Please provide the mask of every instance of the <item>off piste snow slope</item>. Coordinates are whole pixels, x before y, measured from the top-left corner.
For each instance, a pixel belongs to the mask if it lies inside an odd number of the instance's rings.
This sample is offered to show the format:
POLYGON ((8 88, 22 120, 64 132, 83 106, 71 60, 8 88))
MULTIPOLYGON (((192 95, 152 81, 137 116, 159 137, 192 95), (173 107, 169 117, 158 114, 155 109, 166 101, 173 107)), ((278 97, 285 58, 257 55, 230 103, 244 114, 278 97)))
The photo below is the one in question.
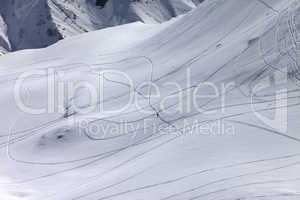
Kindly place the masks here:
POLYGON ((24 0, 20 1, 12 0, 2 0, 0 8, 0 44, 2 53, 23 49, 42 48, 50 45, 65 37, 77 35, 82 33, 118 25, 139 21, 146 23, 160 23, 187 12, 196 7, 203 0, 141 0, 137 1, 127 0, 24 0))
POLYGON ((67 38, 45 49, 20 51, 0 57, 1 88, 0 101, 1 112, 0 125, 1 140, 0 169, 1 200, 105 200, 216 200, 258 199, 271 200, 298 200, 300 193, 300 187, 299 60, 300 8, 299 1, 283 0, 210 0, 203 3, 197 8, 183 16, 161 24, 151 24, 133 23, 67 38), (77 85, 75 92, 70 89, 77 85))

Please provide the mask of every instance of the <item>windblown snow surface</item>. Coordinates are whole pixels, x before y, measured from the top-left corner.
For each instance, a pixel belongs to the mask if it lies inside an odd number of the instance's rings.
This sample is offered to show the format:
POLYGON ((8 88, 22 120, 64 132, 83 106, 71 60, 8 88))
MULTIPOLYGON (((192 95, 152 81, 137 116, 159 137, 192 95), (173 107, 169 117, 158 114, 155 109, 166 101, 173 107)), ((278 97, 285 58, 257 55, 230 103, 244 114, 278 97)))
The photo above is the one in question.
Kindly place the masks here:
POLYGON ((27 50, 6 54, 0 58, 1 87, 0 102, 1 111, 0 128, 1 135, 0 174, 0 199, 7 200, 206 200, 237 200, 252 199, 275 200, 300 200, 300 125, 299 76, 300 6, 298 1, 286 0, 209 0, 185 15, 162 24, 151 24, 133 23, 67 38, 47 48, 36 50, 27 50), (68 85, 86 83, 77 88, 76 93, 69 94, 68 85), (101 93, 99 99, 90 101, 95 93, 101 93), (92 85, 102 89, 88 90, 92 85), (64 88, 63 96, 56 94, 64 88), (29 108, 35 108, 36 113, 32 114, 29 108), (78 107, 87 112, 78 112, 78 107), (129 101, 133 95, 135 101, 129 101))

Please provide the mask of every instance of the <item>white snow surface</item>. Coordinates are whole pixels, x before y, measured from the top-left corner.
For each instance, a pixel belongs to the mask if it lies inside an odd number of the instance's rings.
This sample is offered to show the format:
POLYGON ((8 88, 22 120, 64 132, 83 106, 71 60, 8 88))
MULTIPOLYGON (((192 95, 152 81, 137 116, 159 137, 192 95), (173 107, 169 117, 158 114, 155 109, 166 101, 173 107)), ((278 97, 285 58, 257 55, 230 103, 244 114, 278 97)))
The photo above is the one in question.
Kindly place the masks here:
MULTIPOLYGON (((300 198, 300 126, 299 77, 300 5, 298 1, 284 0, 209 0, 202 3, 195 9, 180 17, 161 24, 145 24, 137 22, 82 34, 64 39, 47 48, 14 52, 0 57, 0 82, 1 86, 0 103, 1 114, 0 123, 0 198, 7 200, 147 200, 231 200, 252 199, 275 200, 296 200, 300 198), (43 73, 54 69, 60 74, 57 81, 61 84, 88 82, 96 87, 101 73, 108 70, 121 71, 128 76, 135 88, 131 91, 124 77, 113 73, 106 73, 101 91, 104 95, 101 100, 91 102, 86 91, 81 90, 63 102, 55 99, 56 110, 33 114, 23 111, 17 103, 15 96, 20 77, 35 72, 41 74, 23 80, 21 87, 23 102, 35 108, 47 107, 56 95, 48 91, 49 78, 43 73), (213 84, 224 98, 196 97, 197 104, 186 110, 190 102, 190 93, 196 93, 202 83, 202 92, 207 95, 212 93, 213 84), (73 110, 72 103, 87 108, 101 108, 112 110, 125 108, 118 112, 100 112, 78 113, 73 110), (112 135, 106 127, 119 127, 125 122, 135 129, 118 129, 118 135, 112 135), (87 125, 100 128, 100 135, 90 135, 87 125), (132 93, 136 95, 135 104, 125 105, 132 93), (140 87, 141 83, 154 83, 158 88, 140 87), (251 95, 255 88, 261 88, 255 96, 251 95), (185 107, 177 111, 178 105, 185 107), (160 90, 160 96, 153 92, 160 90), (65 113, 57 111, 65 108, 65 113), (268 120, 275 115, 275 120, 268 120), (160 127, 154 130, 153 125, 160 127), (224 90, 224 84, 229 87, 224 90), (185 127, 187 122, 191 127, 185 127)), ((193 7, 192 2, 185 0, 185 5, 193 7)))

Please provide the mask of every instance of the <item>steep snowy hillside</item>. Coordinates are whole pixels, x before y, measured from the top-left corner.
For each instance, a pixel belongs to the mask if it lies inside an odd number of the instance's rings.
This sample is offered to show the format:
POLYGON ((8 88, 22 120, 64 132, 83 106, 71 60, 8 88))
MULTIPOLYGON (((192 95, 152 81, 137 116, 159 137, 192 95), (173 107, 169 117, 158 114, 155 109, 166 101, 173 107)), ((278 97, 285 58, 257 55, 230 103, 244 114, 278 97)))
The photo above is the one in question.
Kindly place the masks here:
POLYGON ((137 21, 148 23, 164 22, 172 18, 185 13, 196 7, 203 0, 120 0, 77 0, 73 1, 51 0, 49 2, 56 24, 58 24, 60 31, 66 36, 75 34, 79 32, 99 29, 111 26, 119 25, 137 21))
POLYGON ((181 17, 159 24, 132 23, 66 38, 53 45, 43 49, 18 51, 0 57, 0 111, 0 197, 7 200, 205 200, 298 200, 300 196, 300 120, 300 1, 282 0, 206 0, 192 11, 181 17))
MULTIPOLYGON (((8 28, 7 33, 7 37, 10 43, 11 49, 1 41, 0 46, 8 51, 11 50, 13 51, 22 49, 41 48, 54 43, 63 38, 94 30, 101 29, 106 27, 119 25, 137 21, 141 21, 147 23, 153 23, 162 22, 189 11, 194 8, 202 1, 200 0, 141 0, 137 1, 127 0, 111 0, 107 1, 93 0, 26 0, 22 1, 8 0, 1 1, 0 13, 4 20, 4 25, 8 28)), ((6 32, 5 27, 1 25, 0 32, 6 32)), ((0 20, 0 24, 3 24, 3 20, 0 20)))
POLYGON ((31 0, 21 1, 9 0, 1 1, 0 12, 6 25, 7 29, 7 38, 10 43, 10 49, 6 49, 14 51, 22 49, 33 48, 40 48, 48 46, 56 42, 62 38, 56 27, 56 26, 53 22, 50 9, 48 5, 47 0, 31 0))
POLYGON ((7 26, 3 19, 1 15, 0 16, 0 55, 4 53, 5 53, 10 50, 10 45, 7 35, 7 26))

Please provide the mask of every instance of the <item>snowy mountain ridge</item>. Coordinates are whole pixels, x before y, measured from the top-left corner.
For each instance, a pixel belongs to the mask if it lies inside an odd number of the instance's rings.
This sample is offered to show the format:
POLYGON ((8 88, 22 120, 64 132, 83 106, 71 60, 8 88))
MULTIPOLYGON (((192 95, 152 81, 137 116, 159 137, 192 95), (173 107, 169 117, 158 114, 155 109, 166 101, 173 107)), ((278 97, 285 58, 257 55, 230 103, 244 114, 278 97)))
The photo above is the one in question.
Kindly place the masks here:
POLYGON ((54 43, 63 38, 108 27, 139 21, 146 23, 160 23, 187 12, 196 7, 203 0, 107 0, 24 0, 20 1, 12 0, 2 0, 0 10, 0 52, 4 52, 25 49, 46 47, 54 43))

